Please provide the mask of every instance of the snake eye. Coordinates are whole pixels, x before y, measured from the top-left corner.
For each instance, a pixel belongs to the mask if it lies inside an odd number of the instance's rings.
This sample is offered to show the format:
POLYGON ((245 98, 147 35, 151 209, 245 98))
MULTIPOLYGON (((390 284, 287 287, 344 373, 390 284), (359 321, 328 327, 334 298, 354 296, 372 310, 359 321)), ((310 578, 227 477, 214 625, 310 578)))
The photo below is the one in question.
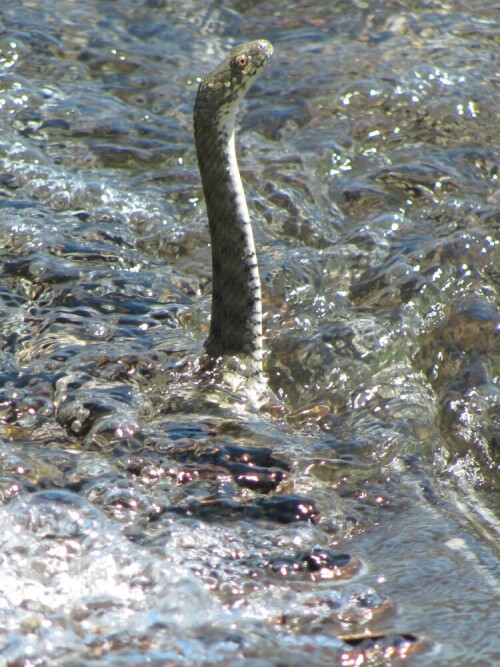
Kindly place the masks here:
POLYGON ((241 54, 235 58, 235 63, 237 67, 241 70, 242 70, 247 66, 248 62, 248 58, 245 54, 241 54))

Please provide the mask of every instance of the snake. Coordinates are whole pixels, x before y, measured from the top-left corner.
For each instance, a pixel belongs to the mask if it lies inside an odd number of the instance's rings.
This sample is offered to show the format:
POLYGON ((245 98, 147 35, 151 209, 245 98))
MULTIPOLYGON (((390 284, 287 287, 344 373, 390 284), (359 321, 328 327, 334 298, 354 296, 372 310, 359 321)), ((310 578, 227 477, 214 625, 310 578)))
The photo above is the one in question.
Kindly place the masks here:
POLYGON ((261 284, 251 221, 235 153, 235 120, 240 104, 251 85, 263 71, 274 51, 273 47, 265 38, 239 45, 199 84, 194 107, 194 139, 207 213, 212 257, 212 293, 211 316, 208 337, 205 343, 205 351, 210 359, 236 359, 244 377, 263 383, 263 341, 261 284))

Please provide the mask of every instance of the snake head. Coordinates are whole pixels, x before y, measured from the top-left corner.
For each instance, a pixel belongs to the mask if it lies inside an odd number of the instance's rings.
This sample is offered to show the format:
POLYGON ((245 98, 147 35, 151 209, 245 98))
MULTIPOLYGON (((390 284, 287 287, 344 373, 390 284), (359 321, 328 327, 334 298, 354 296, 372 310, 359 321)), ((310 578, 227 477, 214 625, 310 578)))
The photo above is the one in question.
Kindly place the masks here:
POLYGON ((234 102, 238 103, 245 94, 251 84, 264 68, 274 51, 273 46, 266 40, 260 39, 243 44, 233 49, 225 60, 208 76, 200 83, 198 94, 198 101, 203 101, 203 104, 216 108, 226 106, 234 102))

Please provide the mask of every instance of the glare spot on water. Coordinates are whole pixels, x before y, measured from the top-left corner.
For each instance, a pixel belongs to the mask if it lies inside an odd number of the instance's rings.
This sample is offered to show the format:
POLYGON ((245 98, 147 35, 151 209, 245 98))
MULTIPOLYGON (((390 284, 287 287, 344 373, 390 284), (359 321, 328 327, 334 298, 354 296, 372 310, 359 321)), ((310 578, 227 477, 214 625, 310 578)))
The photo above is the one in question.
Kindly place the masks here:
POLYGON ((460 538, 452 538, 446 542, 446 545, 450 548, 454 550, 456 550, 464 548, 466 543, 464 539, 460 538))
POLYGON ((352 170, 352 164, 350 159, 338 153, 332 153, 331 161, 334 166, 328 172, 330 176, 338 175, 344 172, 348 172, 352 170))
POLYGON ((432 280, 435 282, 437 282, 441 277, 443 273, 443 269, 439 268, 435 270, 432 275, 432 280))
POLYGON ((475 104, 472 100, 468 102, 467 107, 468 110, 470 115, 472 118, 476 118, 477 116, 477 112, 475 104))

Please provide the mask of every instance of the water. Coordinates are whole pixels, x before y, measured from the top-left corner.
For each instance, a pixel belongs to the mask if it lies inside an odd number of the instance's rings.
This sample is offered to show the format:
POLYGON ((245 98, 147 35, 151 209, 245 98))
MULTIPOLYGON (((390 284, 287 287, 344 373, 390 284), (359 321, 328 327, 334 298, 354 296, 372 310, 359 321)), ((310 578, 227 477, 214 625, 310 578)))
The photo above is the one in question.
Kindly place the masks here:
POLYGON ((0 522, 0 661, 6 665, 357 665, 361 664, 492 665, 498 656, 498 560, 499 336, 498 99, 495 76, 499 39, 494 6, 485 2, 413 3, 200 3, 15 0, 1 7, 0 206, 2 337, 0 522), (245 101, 238 138, 241 169, 253 218, 264 287, 267 374, 284 410, 258 413, 227 389, 202 381, 196 371, 210 312, 210 251, 190 123, 197 82, 236 42, 265 36, 276 46, 272 64, 245 101))

